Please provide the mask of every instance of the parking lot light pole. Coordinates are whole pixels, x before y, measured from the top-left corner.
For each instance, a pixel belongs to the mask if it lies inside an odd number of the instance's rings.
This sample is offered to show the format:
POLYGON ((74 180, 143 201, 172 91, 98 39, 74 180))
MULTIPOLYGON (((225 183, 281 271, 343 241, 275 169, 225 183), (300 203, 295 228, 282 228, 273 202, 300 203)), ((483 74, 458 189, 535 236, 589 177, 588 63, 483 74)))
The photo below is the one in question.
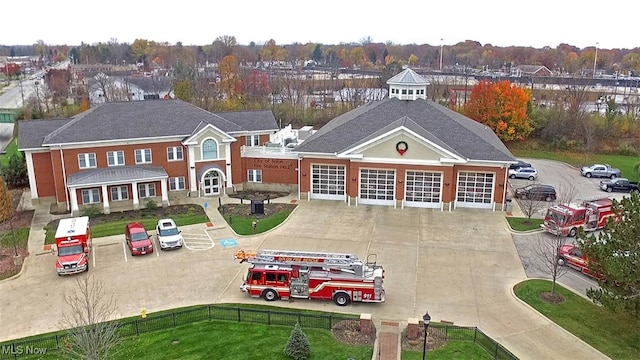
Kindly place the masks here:
POLYGON ((423 353, 422 359, 425 360, 426 356, 427 342, 427 333, 431 318, 428 312, 428 311, 423 315, 424 333, 423 353))

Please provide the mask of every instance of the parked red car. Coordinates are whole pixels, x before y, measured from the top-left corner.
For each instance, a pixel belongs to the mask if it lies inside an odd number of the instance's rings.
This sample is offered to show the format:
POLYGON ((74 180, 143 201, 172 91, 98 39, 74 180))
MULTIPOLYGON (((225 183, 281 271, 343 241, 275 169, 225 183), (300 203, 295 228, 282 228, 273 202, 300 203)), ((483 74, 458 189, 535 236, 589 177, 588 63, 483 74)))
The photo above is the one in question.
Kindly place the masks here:
POLYGON ((150 236, 144 227, 140 222, 133 222, 126 225, 125 230, 125 236, 126 242, 131 252, 132 256, 139 255, 143 255, 148 254, 153 252, 153 244, 150 236))

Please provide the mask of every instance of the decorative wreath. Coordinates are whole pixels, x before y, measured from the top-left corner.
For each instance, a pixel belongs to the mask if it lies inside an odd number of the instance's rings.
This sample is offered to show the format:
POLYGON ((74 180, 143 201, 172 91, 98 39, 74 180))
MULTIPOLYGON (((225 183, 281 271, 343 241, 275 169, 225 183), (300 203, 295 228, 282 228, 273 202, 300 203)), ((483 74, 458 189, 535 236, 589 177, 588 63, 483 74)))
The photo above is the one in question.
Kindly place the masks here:
POLYGON ((399 154, 402 155, 408 150, 408 145, 405 141, 401 141, 396 144, 396 149, 399 154))

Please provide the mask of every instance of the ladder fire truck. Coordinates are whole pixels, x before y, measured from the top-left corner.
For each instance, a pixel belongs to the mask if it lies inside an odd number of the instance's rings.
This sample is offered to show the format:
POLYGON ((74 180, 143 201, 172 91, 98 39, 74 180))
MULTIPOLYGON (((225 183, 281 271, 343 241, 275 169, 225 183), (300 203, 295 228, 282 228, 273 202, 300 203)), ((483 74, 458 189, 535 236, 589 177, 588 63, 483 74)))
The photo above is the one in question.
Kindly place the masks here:
POLYGON ((373 254, 369 255, 366 262, 361 261, 356 255, 341 253, 326 253, 274 250, 261 250, 257 252, 248 252, 240 250, 235 253, 235 258, 250 264, 247 275, 241 286, 241 290, 248 293, 252 297, 261 297, 268 301, 273 301, 279 298, 285 300, 293 298, 332 300, 339 306, 345 306, 352 302, 385 302, 385 294, 383 285, 384 271, 382 266, 376 264, 377 255, 373 254))
POLYGON ((541 228, 555 235, 559 235, 573 237, 577 234, 578 229, 581 228, 586 232, 602 229, 610 218, 614 216, 612 208, 613 201, 609 198, 597 198, 599 199, 587 200, 579 204, 561 204, 552 206, 547 211, 541 228))

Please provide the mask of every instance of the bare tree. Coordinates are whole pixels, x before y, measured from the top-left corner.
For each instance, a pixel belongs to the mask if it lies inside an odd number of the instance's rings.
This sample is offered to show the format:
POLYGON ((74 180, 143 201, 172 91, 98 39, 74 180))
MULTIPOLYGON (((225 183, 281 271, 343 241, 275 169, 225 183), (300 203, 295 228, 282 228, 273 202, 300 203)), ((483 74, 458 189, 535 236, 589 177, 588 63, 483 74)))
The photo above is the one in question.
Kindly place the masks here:
POLYGON ((552 283, 551 294, 555 294, 555 289, 556 281, 568 271, 568 267, 561 265, 558 258, 559 250, 564 243, 566 238, 560 235, 545 234, 538 235, 538 237, 535 242, 534 252, 542 264, 542 270, 551 277, 552 283))
POLYGON ((114 349, 119 342, 118 330, 119 326, 117 321, 112 320, 116 307, 115 301, 112 295, 107 295, 101 282, 87 276, 76 278, 76 291, 69 295, 65 295, 65 302, 69 308, 67 312, 63 314, 61 325, 68 330, 68 342, 60 349, 68 358, 97 360, 104 359, 113 355, 114 349))
POLYGON ((570 202, 574 201, 577 195, 577 191, 575 183, 562 182, 558 187, 556 192, 556 196, 558 203, 565 204, 572 203, 570 202))
POLYGON ((519 205, 521 210, 525 216, 529 219, 535 214, 540 211, 544 209, 546 206, 545 202, 541 201, 534 196, 522 196, 519 200, 519 205))

